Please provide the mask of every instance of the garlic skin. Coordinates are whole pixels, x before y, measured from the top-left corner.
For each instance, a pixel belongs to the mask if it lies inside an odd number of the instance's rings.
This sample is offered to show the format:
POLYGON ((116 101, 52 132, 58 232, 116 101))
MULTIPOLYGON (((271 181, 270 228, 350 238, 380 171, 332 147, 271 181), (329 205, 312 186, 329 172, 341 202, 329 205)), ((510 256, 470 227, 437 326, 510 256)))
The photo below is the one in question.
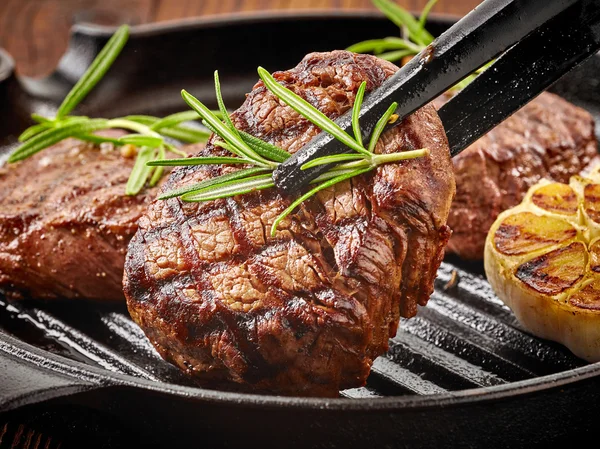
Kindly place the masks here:
MULTIPOLYGON (((596 214, 596 191, 600 192, 600 167, 584 178, 579 176, 572 177, 569 185, 543 180, 531 187, 521 204, 500 214, 487 235, 484 256, 484 266, 487 279, 497 295, 513 312, 520 323, 534 335, 563 344, 577 356, 590 362, 600 361, 600 221, 600 213, 596 214)), ((597 198, 600 204, 600 194, 597 198)))

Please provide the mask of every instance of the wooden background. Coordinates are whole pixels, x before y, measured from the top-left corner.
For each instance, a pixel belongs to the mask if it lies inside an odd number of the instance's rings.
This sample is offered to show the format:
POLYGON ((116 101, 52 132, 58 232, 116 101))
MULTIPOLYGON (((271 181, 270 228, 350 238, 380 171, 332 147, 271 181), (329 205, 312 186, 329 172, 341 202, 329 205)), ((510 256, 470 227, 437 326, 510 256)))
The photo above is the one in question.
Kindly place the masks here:
MULTIPOLYGON (((375 10, 370 0, 0 0, 0 47, 4 47, 15 59, 18 73, 34 77, 46 75, 52 71, 66 48, 69 30, 72 24, 78 22, 91 22, 112 25, 123 23, 137 24, 235 12, 246 12, 272 10, 317 9, 334 9, 375 10)), ((471 10, 481 0, 439 0, 433 11, 439 13, 462 15, 471 10)), ((427 0, 396 0, 399 4, 412 11, 420 11, 427 0)))

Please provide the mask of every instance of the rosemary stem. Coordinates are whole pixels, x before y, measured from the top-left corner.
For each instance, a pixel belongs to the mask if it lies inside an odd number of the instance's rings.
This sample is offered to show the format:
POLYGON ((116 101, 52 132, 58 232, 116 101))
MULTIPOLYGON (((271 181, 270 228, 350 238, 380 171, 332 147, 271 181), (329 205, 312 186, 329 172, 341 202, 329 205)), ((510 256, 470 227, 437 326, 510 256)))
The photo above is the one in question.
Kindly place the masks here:
POLYGON ((376 166, 387 163, 400 161, 410 159, 426 156, 428 156, 430 153, 429 149, 426 148, 422 149, 414 150, 402 152, 398 152, 387 154, 377 154, 372 157, 372 161, 376 166))
POLYGON ((312 184, 318 183, 324 181, 326 181, 339 176, 341 175, 348 174, 353 172, 357 169, 356 168, 350 169, 338 169, 336 166, 335 168, 322 174, 310 182, 312 184))
POLYGON ((412 50, 416 54, 420 53, 426 46, 424 45, 418 45, 406 39, 399 38, 395 37, 391 38, 384 38, 383 41, 394 42, 401 42, 404 48, 412 50))
POLYGON ((430 155, 429 149, 425 148, 426 149, 421 149, 402 152, 398 152, 386 154, 376 154, 364 159, 336 165, 331 171, 336 172, 339 170, 351 170, 360 169, 368 167, 376 167, 383 164, 416 158, 430 155))
POLYGON ((107 128, 120 128, 129 130, 137 132, 137 133, 151 136, 161 138, 160 134, 154 131, 149 127, 140 123, 125 119, 112 119, 107 121, 107 128))
POLYGON ((183 157, 188 157, 188 153, 182 150, 180 150, 171 144, 165 143, 166 148, 171 152, 183 157))
POLYGON ((372 157, 370 158, 365 158, 361 160, 357 161, 348 162, 348 163, 339 164, 333 169, 337 170, 342 169, 342 170, 351 169, 355 169, 367 167, 373 167, 377 166, 372 162, 372 157))

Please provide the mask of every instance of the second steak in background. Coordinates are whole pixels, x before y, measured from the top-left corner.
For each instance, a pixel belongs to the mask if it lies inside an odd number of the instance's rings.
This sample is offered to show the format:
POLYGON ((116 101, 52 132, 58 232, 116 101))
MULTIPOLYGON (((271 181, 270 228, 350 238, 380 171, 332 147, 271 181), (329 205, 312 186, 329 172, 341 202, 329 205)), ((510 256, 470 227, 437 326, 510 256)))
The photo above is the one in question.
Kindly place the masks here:
MULTIPOLYGON (((501 212, 520 203, 529 188, 543 178, 568 183, 569 177, 584 170, 597 153, 597 147, 594 131, 594 120, 588 112, 553 94, 545 92, 477 141, 453 159, 457 190, 448 221, 453 233, 446 251, 467 259, 482 260, 486 236, 493 222, 501 212)), ((444 98, 435 101, 437 108, 443 104, 444 98)))

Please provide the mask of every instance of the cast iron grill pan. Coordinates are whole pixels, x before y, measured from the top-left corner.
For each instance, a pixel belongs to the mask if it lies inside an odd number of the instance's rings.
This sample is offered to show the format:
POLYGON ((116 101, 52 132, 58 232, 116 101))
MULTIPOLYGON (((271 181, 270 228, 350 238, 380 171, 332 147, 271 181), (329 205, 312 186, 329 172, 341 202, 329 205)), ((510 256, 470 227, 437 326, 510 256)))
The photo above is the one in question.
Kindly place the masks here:
MULTIPOLYGON (((351 447, 377 444, 387 447, 497 444, 519 446, 554 441, 591 430, 600 410, 600 364, 587 364, 562 346, 530 336, 495 295, 483 276, 481 264, 466 264, 448 257, 440 269, 432 298, 413 320, 403 319, 386 355, 376 359, 366 386, 340 392, 340 399, 288 398, 243 393, 229 385, 200 387, 162 359, 129 317, 125 306, 71 301, 46 303, 33 301, 9 302, 0 292, 0 412, 42 401, 57 407, 69 405, 108 414, 148 443, 167 442, 170 447, 183 447, 201 440, 223 447, 260 441, 261 447, 351 447)), ((137 113, 165 114, 185 108, 178 93, 183 86, 208 104, 213 102, 212 70, 219 69, 227 106, 236 108, 257 79, 256 68, 260 64, 271 70, 293 67, 307 52, 343 48, 358 40, 394 35, 398 29, 377 15, 353 14, 307 14, 299 16, 253 16, 137 28, 113 70, 81 107, 81 114, 109 116, 137 113), (272 39, 285 33, 294 40, 272 39)), ((0 104, 0 123, 16 111, 46 111, 55 107, 110 35, 111 30, 80 25, 74 30, 68 50, 54 74, 42 80, 8 78, 0 87, 0 95, 8 99, 0 104)), ((598 116, 600 109, 600 57, 594 57, 551 89, 598 116)), ((14 145, 16 134, 28 124, 21 113, 19 121, 0 135, 6 151, 14 145)), ((451 22, 437 18, 428 27, 436 34, 451 22)))

